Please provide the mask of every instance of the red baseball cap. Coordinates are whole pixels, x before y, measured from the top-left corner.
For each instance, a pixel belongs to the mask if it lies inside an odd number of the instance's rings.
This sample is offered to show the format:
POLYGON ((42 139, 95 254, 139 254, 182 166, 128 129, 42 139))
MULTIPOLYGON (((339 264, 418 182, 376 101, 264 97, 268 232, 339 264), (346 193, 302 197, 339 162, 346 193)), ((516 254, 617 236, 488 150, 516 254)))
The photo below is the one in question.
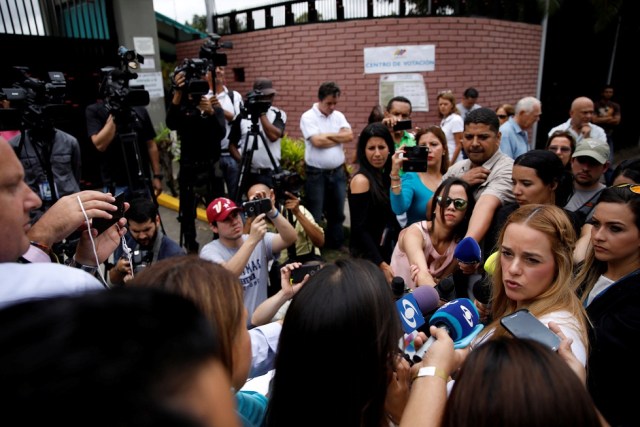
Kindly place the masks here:
POLYGON ((242 211, 233 201, 224 197, 220 197, 213 200, 208 206, 206 210, 207 218, 210 223, 214 222, 223 221, 232 213, 235 211, 242 211))

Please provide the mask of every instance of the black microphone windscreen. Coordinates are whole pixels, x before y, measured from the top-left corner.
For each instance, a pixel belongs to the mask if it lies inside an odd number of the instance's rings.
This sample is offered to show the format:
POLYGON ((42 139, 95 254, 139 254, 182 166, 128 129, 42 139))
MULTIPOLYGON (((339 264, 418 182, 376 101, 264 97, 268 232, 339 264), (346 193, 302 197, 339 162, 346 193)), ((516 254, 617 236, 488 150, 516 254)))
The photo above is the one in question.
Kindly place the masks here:
POLYGON ((393 293, 393 295, 397 298, 401 297, 404 293, 405 289, 405 283, 403 278, 398 276, 394 276, 392 280, 391 285, 391 289, 393 293))
POLYGON ((478 301, 483 304, 489 304, 491 296, 491 285, 490 281, 486 280, 488 276, 483 275, 481 279, 477 280, 473 285, 472 289, 473 297, 478 301))

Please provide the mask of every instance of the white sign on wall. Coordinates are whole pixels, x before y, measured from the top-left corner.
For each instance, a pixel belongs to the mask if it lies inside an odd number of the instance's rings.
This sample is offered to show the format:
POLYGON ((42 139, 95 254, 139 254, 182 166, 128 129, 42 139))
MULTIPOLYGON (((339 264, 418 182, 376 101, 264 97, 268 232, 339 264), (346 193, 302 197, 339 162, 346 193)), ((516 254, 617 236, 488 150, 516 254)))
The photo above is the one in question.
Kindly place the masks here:
POLYGON ((386 106, 389 100, 396 96, 403 96, 407 98, 411 101, 412 111, 418 111, 425 112, 429 111, 429 107, 426 87, 422 75, 418 73, 406 73, 404 74, 398 74, 384 75, 380 77, 379 88, 379 101, 381 106, 386 106))
POLYGON ((152 37, 133 37, 134 46, 134 50, 135 50, 137 54, 144 55, 154 55, 155 53, 154 45, 152 37))
POLYGON ((145 90, 147 90, 151 99, 164 97, 164 92, 162 76, 162 72, 156 72, 148 73, 138 73, 138 78, 130 81, 130 85, 133 86, 143 85, 145 90))
POLYGON ((413 46, 392 46, 384 47, 364 48, 364 74, 383 73, 404 73, 424 71, 433 71, 435 67, 435 45, 415 45, 413 46))

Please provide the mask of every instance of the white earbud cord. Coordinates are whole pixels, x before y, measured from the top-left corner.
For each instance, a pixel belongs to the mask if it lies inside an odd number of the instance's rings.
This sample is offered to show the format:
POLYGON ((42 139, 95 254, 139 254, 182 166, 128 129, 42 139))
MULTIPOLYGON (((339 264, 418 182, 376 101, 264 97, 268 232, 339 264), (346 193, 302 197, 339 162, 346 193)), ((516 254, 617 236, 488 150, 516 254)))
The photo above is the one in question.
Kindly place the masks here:
MULTIPOLYGON (((85 219, 89 236, 92 246, 95 261, 97 266, 100 273, 98 276, 103 285, 107 288, 111 288, 106 282, 103 277, 103 272, 100 266, 101 264, 99 261, 96 249, 96 245, 91 232, 91 224, 82 202, 80 196, 76 196, 85 219)), ((124 236, 121 236, 123 247, 129 259, 130 264, 131 266, 131 251, 126 244, 124 236)))

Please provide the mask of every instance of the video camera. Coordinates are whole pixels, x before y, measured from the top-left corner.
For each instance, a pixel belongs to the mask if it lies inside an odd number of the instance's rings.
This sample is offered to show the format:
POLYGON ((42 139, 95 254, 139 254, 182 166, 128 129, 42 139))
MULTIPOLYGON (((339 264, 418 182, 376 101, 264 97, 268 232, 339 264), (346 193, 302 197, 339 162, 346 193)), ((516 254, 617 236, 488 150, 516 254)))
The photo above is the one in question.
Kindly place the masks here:
POLYGON ((286 170, 282 170, 272 175, 273 184, 275 191, 276 200, 278 204, 283 205, 288 198, 286 191, 299 198, 303 183, 302 178, 297 173, 286 170))
POLYGON ((66 81, 62 72, 53 71, 48 72, 47 81, 43 81, 30 76, 29 67, 13 66, 13 70, 16 75, 16 80, 10 88, 2 88, 0 92, 0 101, 10 101, 10 108, 0 109, 0 130, 51 129, 55 121, 64 117, 64 99, 66 91, 66 81))
POLYGON ((192 103, 198 104, 202 96, 208 93, 209 89, 209 85, 205 78, 207 71, 211 71, 213 79, 215 79, 215 69, 219 66, 227 66, 227 60, 226 54, 218 53, 218 49, 225 48, 233 49, 233 42, 219 42, 220 36, 214 33, 210 33, 209 37, 201 47, 199 53, 199 58, 186 58, 180 65, 176 67, 171 77, 173 90, 177 89, 174 78, 179 72, 185 72, 185 79, 184 94, 191 95, 190 99, 192 103))
POLYGON ((260 115, 267 112, 271 106, 271 99, 260 90, 253 90, 248 92, 245 98, 244 104, 240 112, 242 118, 249 119, 251 120, 253 124, 257 124, 259 120, 260 115))
POLYGON ((149 96, 149 92, 139 87, 130 87, 130 81, 137 78, 138 74, 130 70, 137 69, 140 63, 144 63, 144 58, 133 50, 129 50, 121 45, 118 50, 118 55, 120 59, 120 68, 110 67, 105 67, 101 69, 102 75, 102 82, 100 88, 100 95, 104 100, 104 104, 108 112, 113 115, 116 120, 121 119, 129 119, 133 113, 132 107, 148 105, 150 100, 149 96))

